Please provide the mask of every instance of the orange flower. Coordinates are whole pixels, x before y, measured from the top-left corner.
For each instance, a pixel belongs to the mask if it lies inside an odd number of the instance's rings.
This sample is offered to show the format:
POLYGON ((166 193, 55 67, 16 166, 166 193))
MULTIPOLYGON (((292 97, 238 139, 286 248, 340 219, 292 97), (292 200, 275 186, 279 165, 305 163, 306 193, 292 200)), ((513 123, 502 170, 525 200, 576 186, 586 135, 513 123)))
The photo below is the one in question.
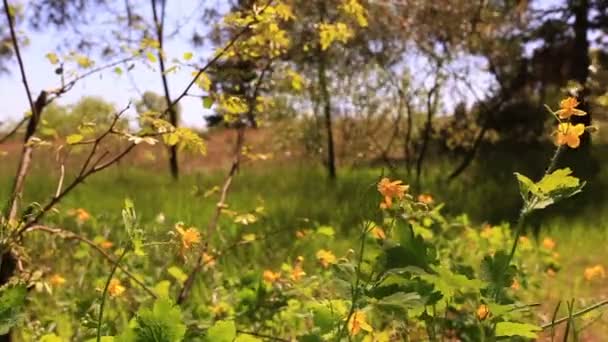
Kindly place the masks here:
POLYGON ((584 278, 588 281, 590 281, 596 278, 605 278, 606 274, 605 270, 603 266, 598 264, 598 265, 591 267, 586 268, 584 272, 584 278))
POLYGON ((478 308, 476 312, 477 318, 480 320, 485 320, 488 316, 490 312, 488 306, 484 304, 481 304, 478 308))
POLYGON ((354 336, 358 334, 362 330, 369 332, 373 332, 373 329, 366 320, 366 313, 360 310, 356 310, 352 315, 348 323, 349 333, 354 336))
POLYGON ((116 279, 112 279, 109 284, 108 288, 108 292, 111 297, 117 297, 123 294, 126 290, 126 288, 121 284, 120 280, 116 279))
POLYGON ((176 230, 180 235, 182 241, 182 245, 184 249, 189 249, 194 245, 200 242, 201 238, 200 234, 196 229, 192 227, 185 230, 184 230, 182 226, 178 224, 175 228, 176 230))
POLYGON ((425 204, 429 205, 433 203, 434 203, 434 198, 429 194, 420 194, 418 197, 418 201, 425 204))
POLYGON ((305 237, 306 236, 306 232, 302 230, 297 230, 295 234, 298 239, 301 239, 305 237))
POLYGON ((515 290, 515 291, 520 289, 521 286, 520 285, 519 281, 516 279, 514 279, 510 287, 511 289, 515 290))
POLYGON ((56 286, 60 286, 66 283, 66 279, 62 277, 62 276, 58 274, 54 274, 54 275, 50 277, 49 282, 51 285, 56 286))
POLYGON ((392 200, 395 198, 402 199, 405 195, 406 191, 409 189, 409 185, 403 185, 401 180, 392 181, 388 178, 384 178, 378 183, 377 188, 380 193, 384 198, 383 202, 379 206, 384 209, 392 207, 392 200))
POLYGON ((556 244, 554 240, 550 238, 544 238, 542 244, 543 247, 549 250, 551 250, 555 248, 556 244))
POLYGON ((583 116, 587 114, 587 113, 583 111, 575 108, 580 104, 575 97, 569 97, 560 101, 560 109, 555 113, 562 119, 569 119, 572 115, 583 116))
POLYGON ((336 261, 336 257, 332 252, 327 250, 321 249, 316 254, 316 256, 319 262, 324 268, 328 268, 330 265, 335 263, 336 261))
POLYGON ((290 278, 294 281, 299 281, 302 277, 306 275, 306 273, 305 273, 300 265, 296 265, 293 269, 291 273, 290 278))
POLYGON ((546 272, 547 276, 552 277, 554 277, 556 274, 556 272, 551 268, 547 269, 546 272))
POLYGON ((78 208, 75 212, 76 219, 80 222, 84 222, 90 219, 91 216, 90 215, 86 210, 82 208, 78 208))
POLYGON ((203 252, 202 255, 203 264, 205 267, 206 268, 211 268, 215 266, 216 262, 215 256, 209 254, 205 252, 203 252))
POLYGON ((386 239, 386 235, 384 231, 381 227, 377 226, 375 226, 371 229, 371 233, 374 238, 382 240, 386 239))
POLYGON ((113 243, 111 241, 105 240, 99 244, 101 248, 105 249, 109 249, 113 247, 113 243))
POLYGON ((272 270, 265 270, 263 273, 263 280, 267 283, 271 284, 276 282, 280 277, 281 276, 280 273, 271 271, 272 270))
POLYGON ((580 144, 580 136, 585 132, 585 125, 581 124, 572 125, 571 123, 560 123, 557 130, 556 135, 556 145, 567 145, 571 148, 577 148, 580 144))

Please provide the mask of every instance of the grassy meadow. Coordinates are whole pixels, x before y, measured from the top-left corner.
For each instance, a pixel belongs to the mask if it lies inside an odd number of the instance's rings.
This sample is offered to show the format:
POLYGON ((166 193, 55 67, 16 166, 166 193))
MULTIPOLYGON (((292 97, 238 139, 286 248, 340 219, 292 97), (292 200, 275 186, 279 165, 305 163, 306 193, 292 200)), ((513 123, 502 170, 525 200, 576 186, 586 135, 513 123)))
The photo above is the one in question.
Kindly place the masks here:
MULTIPOLYGON (((326 246, 339 255, 347 254, 358 238, 362 220, 379 218, 377 180, 385 175, 408 182, 411 177, 398 170, 393 174, 381 166, 352 169, 341 168, 337 182, 329 182, 322 167, 313 160, 294 160, 287 161, 261 161, 244 165, 235 178, 228 195, 229 210, 240 213, 255 212, 258 220, 244 225, 244 231, 258 236, 255 242, 232 250, 228 257, 221 259, 223 273, 208 281, 222 283, 228 274, 237 275, 247 269, 279 267, 283 262, 292 262, 298 254, 314 261, 314 249, 296 237, 299 232, 332 226, 326 246)), ((121 220, 122 201, 128 197, 134 202, 138 217, 151 241, 165 241, 178 221, 204 230, 212 216, 226 172, 220 167, 205 167, 204 157, 200 165, 174 182, 162 167, 150 168, 144 163, 126 162, 92 177, 65 198, 47 218, 48 224, 68 228, 98 241, 110 241, 116 245, 127 239, 121 220), (78 220, 79 208, 87 213, 86 219, 78 220)), ((604 199, 608 184, 608 162, 605 145, 593 148, 592 155, 597 161, 601 171, 592 175, 584 192, 531 218, 526 231, 530 242, 537 247, 546 236, 555 240, 559 271, 549 274, 541 270, 531 270, 540 285, 526 288, 522 297, 541 306, 535 312, 535 320, 544 321, 550 318, 557 303, 563 301, 557 316, 567 315, 565 301, 575 298, 575 307, 580 308, 607 298, 608 278, 602 277, 587 281, 584 276, 585 269, 598 264, 606 265, 608 258, 608 203, 604 199)), ((445 204, 441 211, 450 218, 467 214, 466 222, 480 230, 483 224, 513 223, 521 202, 513 172, 517 170, 533 175, 539 174, 550 152, 540 149, 521 158, 516 153, 502 152, 497 148, 492 154, 481 157, 459 178, 448 184, 444 179, 455 161, 431 160, 425 170, 419 192, 432 194, 436 202, 445 204)), ((56 322, 54 328, 68 336, 75 335, 74 326, 78 326, 67 312, 77 311, 98 298, 100 285, 109 266, 80 244, 43 235, 29 235, 27 243, 49 272, 62 275, 68 285, 59 290, 80 298, 76 303, 57 302, 40 293, 30 304, 41 322, 56 322), (79 261, 55 257, 53 250, 66 251, 79 261), (48 305, 56 305, 55 309, 48 309, 48 305), (84 280, 95 279, 92 284, 84 280)), ((55 191, 58 177, 56 163, 43 159, 33 167, 25 192, 27 202, 41 202, 55 191)), ((175 277, 174 271, 166 272, 171 263, 180 264, 180 256, 162 245, 150 247, 156 250, 147 261, 130 264, 144 277, 175 277)), ((581 341, 600 341, 608 332, 608 323, 599 310, 580 319, 581 341)), ((15 166, 9 156, 5 156, 0 168, 0 197, 6 198, 15 166)), ((126 322, 130 316, 129 303, 116 303, 106 312, 110 320, 126 322)), ((223 230, 229 236, 236 227, 225 218, 219 225, 220 237, 223 230)), ((203 298, 210 294, 201 289, 199 305, 203 311, 203 298)), ((163 165, 163 151, 155 150, 159 157, 155 165, 163 165)), ((580 165, 574 169, 586 173, 586 166, 580 165)))

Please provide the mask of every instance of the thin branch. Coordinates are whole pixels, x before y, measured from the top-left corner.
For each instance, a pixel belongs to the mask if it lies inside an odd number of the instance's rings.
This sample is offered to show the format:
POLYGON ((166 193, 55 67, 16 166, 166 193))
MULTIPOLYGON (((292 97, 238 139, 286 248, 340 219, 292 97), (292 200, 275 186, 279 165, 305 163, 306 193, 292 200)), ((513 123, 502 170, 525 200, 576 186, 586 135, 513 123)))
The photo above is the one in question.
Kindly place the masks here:
POLYGON ((9 26, 13 46, 18 63, 23 85, 26 92, 30 107, 31 115, 29 118, 24 139, 24 144, 18 168, 5 214, 9 220, 13 220, 17 216, 20 198, 22 195, 25 182, 31 162, 33 147, 28 143, 30 139, 36 132, 42 110, 47 103, 47 93, 42 90, 34 104, 24 65, 21 55, 18 40, 16 35, 14 19, 8 4, 8 0, 3 0, 5 12, 9 26))
POLYGON ((9 26, 13 48, 14 48, 20 71, 22 80, 27 96, 32 114, 32 116, 38 115, 35 108, 31 90, 30 89, 27 78, 23 61, 21 55, 20 49, 17 37, 15 30, 15 23, 7 0, 3 0, 4 8, 7 19, 9 26))
POLYGON ((156 299, 157 297, 156 293, 146 285, 127 269, 118 263, 118 261, 97 244, 91 240, 85 237, 70 231, 58 228, 53 228, 42 225, 36 225, 28 227, 27 232, 41 231, 58 236, 63 239, 70 240, 77 240, 90 246, 113 265, 123 272, 126 276, 132 280, 151 296, 156 299))
MULTIPOLYGON (((234 177, 239 169, 240 166, 245 137, 245 127, 243 123, 237 129, 236 140, 232 164, 223 184, 219 201, 217 203, 215 212, 209 223, 207 231, 207 238, 211 237, 217 230, 218 221, 221 214, 226 205, 225 202, 234 177)), ((196 264, 188 276, 180 292, 177 300, 177 304, 182 304, 188 297, 197 275, 201 270, 203 266, 203 250, 198 256, 196 264)), ((255 102, 266 73, 270 68, 272 61, 271 59, 262 71, 257 81, 252 95, 249 100, 249 109, 246 117, 252 117, 256 106, 252 105, 255 102)))
POLYGON ((237 329, 237 333, 263 338, 268 340, 277 341, 287 342, 292 341, 287 339, 264 334, 250 331, 241 330, 237 329))

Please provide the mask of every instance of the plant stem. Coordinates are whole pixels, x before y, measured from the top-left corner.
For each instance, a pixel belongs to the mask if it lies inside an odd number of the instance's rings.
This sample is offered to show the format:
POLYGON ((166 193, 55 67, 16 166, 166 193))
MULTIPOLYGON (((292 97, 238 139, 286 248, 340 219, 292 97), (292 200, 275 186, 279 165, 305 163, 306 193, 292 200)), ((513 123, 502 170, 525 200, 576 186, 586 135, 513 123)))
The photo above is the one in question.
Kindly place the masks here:
POLYGON ((113 266, 109 276, 108 277, 104 289, 101 300, 98 319, 97 326, 97 336, 96 341, 99 342, 101 341, 101 329, 104 310, 105 303, 110 283, 116 271, 121 260, 125 257, 128 252, 128 250, 126 247, 113 266))
POLYGON ((361 235, 361 239, 359 251, 359 257, 357 266, 356 271, 356 275, 355 284, 353 288, 352 295, 352 300, 350 309, 347 317, 344 323, 338 332, 337 336, 336 341, 340 341, 343 333, 348 328, 348 324, 354 313, 359 294, 359 286, 361 278, 361 265, 363 261, 363 258, 365 246, 365 238, 369 228, 366 224, 361 235))

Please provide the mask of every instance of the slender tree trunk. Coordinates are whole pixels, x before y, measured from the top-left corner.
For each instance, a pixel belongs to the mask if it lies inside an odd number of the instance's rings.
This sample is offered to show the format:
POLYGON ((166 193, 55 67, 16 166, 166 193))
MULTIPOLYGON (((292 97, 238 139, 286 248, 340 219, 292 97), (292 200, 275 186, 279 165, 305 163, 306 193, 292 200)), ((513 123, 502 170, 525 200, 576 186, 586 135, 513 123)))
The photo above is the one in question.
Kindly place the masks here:
POLYGON ((435 111, 437 94, 435 94, 438 90, 438 83, 429 91, 427 98, 427 116, 424 131, 422 144, 418 158, 416 164, 416 190, 420 191, 420 179, 422 171, 423 163, 427 151, 431 133, 432 127, 432 118, 435 111))
MULTIPOLYGON (((158 58, 159 62, 160 72, 165 98, 168 107, 169 121, 176 129, 178 125, 178 115, 171 99, 166 73, 166 69, 164 59, 164 31, 165 12, 166 6, 166 0, 162 0, 160 19, 157 11, 156 0, 151 0, 151 4, 158 42, 159 44, 158 58)), ((171 176, 175 179, 179 179, 179 171, 177 145, 169 146, 169 165, 171 176)))
POLYGON ((318 79, 323 105, 323 109, 327 139, 327 167, 328 175, 331 180, 335 180, 337 176, 336 169, 334 143, 332 122, 331 103, 331 96, 328 89, 327 81, 325 53, 319 48, 318 55, 318 79))
MULTIPOLYGON (((588 113, 586 116, 574 116, 572 120, 575 123, 582 123, 586 126, 591 125, 591 118, 590 107, 587 100, 588 92, 587 82, 589 74, 590 59, 589 54, 589 48, 588 33, 590 24, 588 19, 590 8, 589 0, 571 0, 570 3, 572 11, 575 17, 574 26, 574 33, 575 33, 571 64, 572 68, 572 76, 582 87, 582 91, 578 96, 581 103, 580 108, 588 113)), ((581 138, 581 146, 584 148, 589 146, 591 142, 591 135, 586 131, 581 138)))
POLYGON ((412 153, 411 148, 411 139, 413 127, 413 118, 412 107, 409 99, 406 100, 407 118, 407 127, 405 136, 404 147, 404 157, 406 170, 408 175, 410 175, 412 167, 411 163, 412 159, 411 157, 412 153))

